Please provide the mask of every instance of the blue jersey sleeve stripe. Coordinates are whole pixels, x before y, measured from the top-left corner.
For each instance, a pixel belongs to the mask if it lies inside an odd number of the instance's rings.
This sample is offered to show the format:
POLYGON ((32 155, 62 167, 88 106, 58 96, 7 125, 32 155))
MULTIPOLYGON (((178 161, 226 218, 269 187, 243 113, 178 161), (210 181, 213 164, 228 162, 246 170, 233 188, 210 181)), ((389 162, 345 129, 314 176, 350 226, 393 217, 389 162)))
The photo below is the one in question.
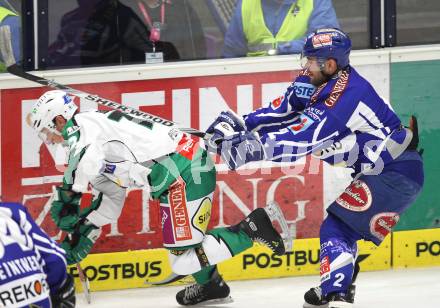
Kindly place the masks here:
POLYGON ((53 249, 49 249, 45 247, 37 245, 35 245, 35 247, 41 254, 41 252, 46 253, 51 255, 55 255, 59 257, 59 259, 61 259, 65 265, 66 267, 67 265, 67 263, 64 255, 53 249))

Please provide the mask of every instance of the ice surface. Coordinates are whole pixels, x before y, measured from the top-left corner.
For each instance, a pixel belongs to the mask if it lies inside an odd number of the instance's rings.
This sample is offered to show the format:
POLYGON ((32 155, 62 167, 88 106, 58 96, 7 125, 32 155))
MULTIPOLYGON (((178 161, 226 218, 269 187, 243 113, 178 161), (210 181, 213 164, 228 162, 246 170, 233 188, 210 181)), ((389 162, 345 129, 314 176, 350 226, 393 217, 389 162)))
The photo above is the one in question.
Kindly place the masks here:
MULTIPOLYGON (((358 277, 355 304, 355 308, 440 308, 440 267, 412 269, 372 272, 361 272, 358 277)), ((246 307, 255 308, 291 308, 302 307, 304 292, 318 283, 318 276, 303 276, 290 278, 268 279, 249 281, 234 281, 228 282, 231 288, 231 296, 235 299, 233 303, 207 307, 242 308, 246 307)), ((183 286, 159 287, 116 291, 92 292, 92 303, 88 306, 82 293, 77 295, 77 307, 100 308, 122 307, 126 308, 145 307, 159 308, 164 307, 180 307, 175 300, 175 295, 183 286)))

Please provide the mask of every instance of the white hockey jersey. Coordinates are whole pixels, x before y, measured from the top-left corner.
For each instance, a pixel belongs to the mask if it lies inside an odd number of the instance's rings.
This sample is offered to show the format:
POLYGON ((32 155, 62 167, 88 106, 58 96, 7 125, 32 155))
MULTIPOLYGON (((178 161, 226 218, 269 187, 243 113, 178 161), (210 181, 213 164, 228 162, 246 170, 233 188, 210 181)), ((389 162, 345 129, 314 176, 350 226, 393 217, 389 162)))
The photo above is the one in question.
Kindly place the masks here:
POLYGON ((187 140, 186 135, 178 129, 141 119, 129 116, 119 111, 113 110, 108 112, 92 111, 76 114, 67 124, 63 130, 62 135, 67 142, 70 150, 68 168, 64 174, 64 184, 72 185, 72 189, 79 192, 87 191, 88 183, 98 175, 104 175, 122 187, 134 186, 142 186, 146 184, 149 171, 148 164, 159 158, 176 151, 181 144, 187 140))

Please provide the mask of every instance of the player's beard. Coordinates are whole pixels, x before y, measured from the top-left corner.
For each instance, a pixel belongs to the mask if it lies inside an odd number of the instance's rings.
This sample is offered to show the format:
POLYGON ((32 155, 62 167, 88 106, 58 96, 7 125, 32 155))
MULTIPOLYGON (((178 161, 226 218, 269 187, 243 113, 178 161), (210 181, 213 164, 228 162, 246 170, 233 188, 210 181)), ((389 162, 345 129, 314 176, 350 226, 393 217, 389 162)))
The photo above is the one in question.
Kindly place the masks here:
POLYGON ((324 83, 328 81, 328 79, 327 75, 323 74, 323 72, 321 71, 317 72, 311 77, 311 82, 314 86, 318 87, 324 83))

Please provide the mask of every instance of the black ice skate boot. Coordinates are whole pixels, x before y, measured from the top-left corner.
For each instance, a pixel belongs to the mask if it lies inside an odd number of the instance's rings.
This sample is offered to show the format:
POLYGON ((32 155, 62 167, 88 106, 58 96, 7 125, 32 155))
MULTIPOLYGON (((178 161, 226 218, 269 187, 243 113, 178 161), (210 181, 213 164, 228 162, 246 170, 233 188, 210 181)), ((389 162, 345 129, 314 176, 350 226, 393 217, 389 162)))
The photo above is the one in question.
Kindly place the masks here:
POLYGON ((203 285, 195 284, 185 287, 185 289, 180 291, 176 294, 176 299, 179 304, 183 306, 190 306, 199 304, 202 305, 210 305, 230 303, 234 300, 229 296, 230 292, 230 288, 218 273, 217 269, 215 269, 209 282, 203 285))
POLYGON ((340 293, 331 294, 325 298, 323 297, 322 292, 320 287, 315 287, 311 289, 305 293, 304 298, 305 302, 303 306, 305 308, 337 308, 340 306, 332 306, 328 303, 332 303, 332 305, 336 305, 338 301, 343 303, 346 305, 341 307, 350 307, 354 302, 355 289, 356 289, 355 285, 350 285, 348 290, 346 294, 340 293))
POLYGON ((346 294, 331 294, 325 298, 323 297, 321 288, 318 286, 311 289, 305 293, 304 298, 305 302, 303 306, 305 308, 321 308, 340 307, 338 306, 334 306, 336 300, 342 301, 343 296, 346 306, 340 306, 343 307, 352 307, 347 305, 351 305, 354 303, 354 299, 356 287, 354 284, 360 271, 360 267, 359 263, 365 258, 361 258, 357 257, 354 266, 354 270, 351 284, 348 289, 346 294), (333 301, 332 306, 328 305, 331 300, 333 301))
POLYGON ((283 255, 285 252, 285 248, 283 240, 281 236, 273 226, 271 220, 268 215, 264 208, 258 208, 253 211, 242 221, 237 225, 229 227, 234 231, 238 229, 244 231, 252 240, 263 244, 267 246, 277 255, 283 255))

